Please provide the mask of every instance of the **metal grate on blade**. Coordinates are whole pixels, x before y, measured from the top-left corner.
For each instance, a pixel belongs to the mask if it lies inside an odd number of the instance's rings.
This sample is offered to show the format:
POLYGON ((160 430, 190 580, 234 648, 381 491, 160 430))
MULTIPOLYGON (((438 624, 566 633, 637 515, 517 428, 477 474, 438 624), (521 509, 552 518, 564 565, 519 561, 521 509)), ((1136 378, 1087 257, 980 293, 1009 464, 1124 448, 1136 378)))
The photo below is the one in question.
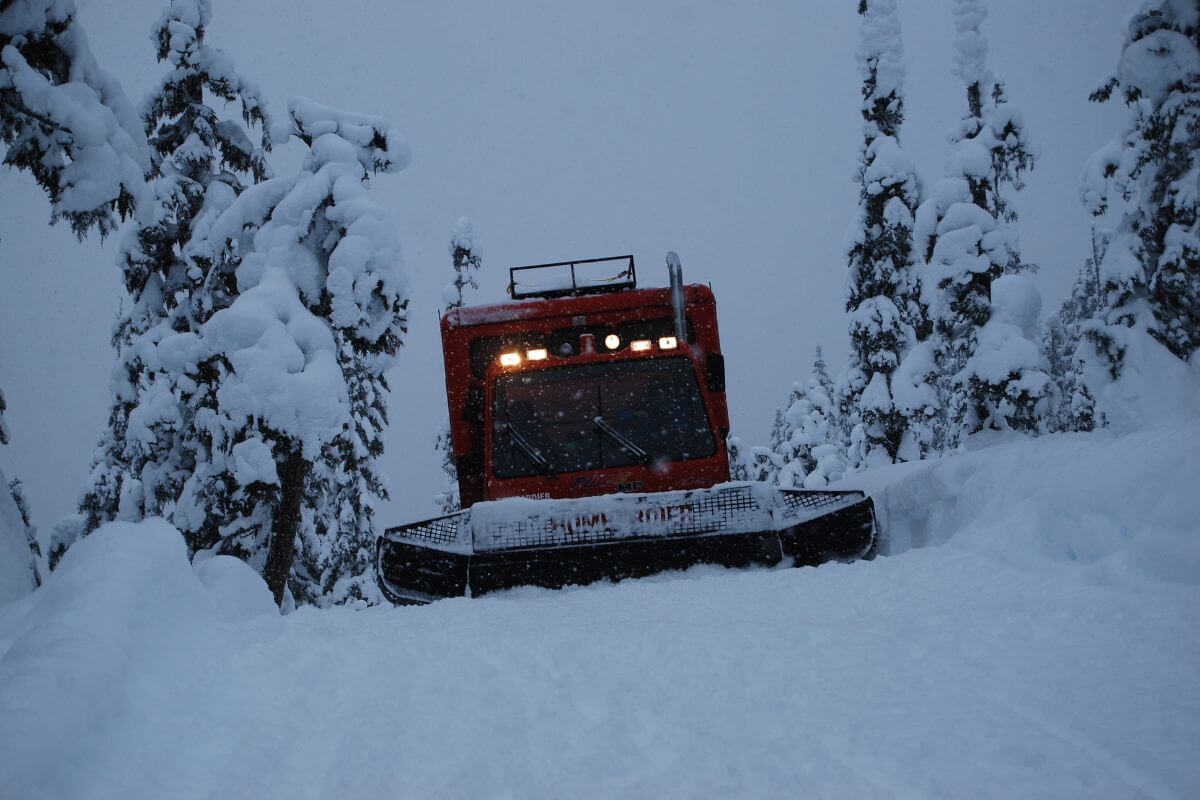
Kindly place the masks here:
POLYGON ((551 517, 510 520, 506 523, 493 523, 482 526, 482 538, 476 541, 480 549, 499 549, 541 547, 577 544, 589 544, 625 538, 613 527, 607 527, 604 521, 598 521, 594 524, 578 524, 574 521, 551 517))
POLYGON ((715 491, 703 490, 685 493, 669 499, 659 496, 609 497, 605 503, 589 508, 584 506, 571 513, 544 513, 521 518, 489 521, 477 520, 474 543, 477 550, 511 549, 599 543, 628 539, 708 534, 751 530, 761 525, 763 518, 762 507, 752 492, 745 486, 715 491))
POLYGON ((861 499, 864 495, 859 491, 810 491, 781 489, 781 493, 787 506, 793 509, 820 509, 844 504, 849 499, 861 499))
POLYGON ((470 538, 467 511, 453 514, 407 525, 390 528, 385 531, 387 537, 402 539, 424 544, 469 544, 470 538))

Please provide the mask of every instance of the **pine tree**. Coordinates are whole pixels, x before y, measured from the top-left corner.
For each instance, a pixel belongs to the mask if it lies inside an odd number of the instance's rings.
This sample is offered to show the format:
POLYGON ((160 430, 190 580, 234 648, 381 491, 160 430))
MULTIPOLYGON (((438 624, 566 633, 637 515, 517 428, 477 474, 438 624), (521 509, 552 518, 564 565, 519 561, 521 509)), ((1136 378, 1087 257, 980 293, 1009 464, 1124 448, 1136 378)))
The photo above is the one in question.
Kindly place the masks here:
POLYGON ((750 459, 747 467, 750 480, 756 482, 775 483, 777 475, 781 466, 778 462, 779 458, 770 448, 759 446, 751 446, 750 459))
POLYGON ((789 434, 786 451, 788 455, 778 473, 777 481, 783 488, 818 488, 841 478, 846 468, 845 448, 841 440, 833 387, 820 348, 816 347, 811 378, 802 386, 797 386, 796 398, 784 415, 789 434))
POLYGON ((919 301, 914 270, 913 227, 920 189, 914 165, 898 144, 904 113, 902 48, 895 0, 860 0, 859 11, 863 18, 858 60, 863 78, 862 97, 863 135, 862 160, 858 175, 860 187, 858 220, 847 252, 849 268, 846 306, 850 319, 851 354, 840 398, 843 414, 850 418, 856 446, 851 462, 855 468, 870 462, 896 461, 900 457, 908 425, 905 415, 892 403, 891 376, 915 340, 917 329, 924 325, 924 311, 919 301))
POLYGON ((1099 269, 1104 301, 1102 318, 1087 331, 1092 344, 1105 356, 1114 379, 1123 369, 1126 329, 1146 330, 1180 359, 1189 360, 1200 346, 1200 193, 1195 189, 1200 178, 1200 10, 1192 0, 1144 0, 1129 18, 1117 71, 1091 97, 1092 101, 1107 102, 1117 91, 1131 113, 1128 127, 1090 159, 1084 177, 1083 200, 1096 216, 1107 212, 1113 191, 1131 207, 1122 217, 1099 269))
MULTIPOLYGON (((5 146, 4 164, 29 172, 51 202, 51 224, 64 218, 81 241, 93 229, 103 239, 138 208, 148 204, 143 175, 150 163, 146 143, 133 109, 117 82, 97 65, 71 0, 48 3, 35 0, 5 0, 0 3, 0 140, 5 146)), ((8 432, 3 419, 3 399, 0 395, 0 442, 7 441, 8 432)), ((28 516, 23 497, 15 497, 24 514, 28 516)))
MULTIPOLYGON (((28 559, 27 566, 17 567, 18 582, 32 588, 40 586, 42 581, 41 558, 41 551, 20 480, 15 478, 10 481, 5 481, 3 472, 0 472, 0 493, 7 494, 7 498, 0 494, 0 512, 3 512, 7 500, 11 500, 11 510, 15 510, 16 514, 0 513, 0 537, 11 537, 17 541, 4 549, 19 551, 23 548, 28 549, 28 559), (13 515, 17 519, 7 520, 13 515), (12 530, 7 522, 11 522, 12 530)), ((5 422, 6 402, 2 391, 0 391, 0 446, 10 444, 9 432, 5 422)), ((0 598, 0 602, 11 598, 0 598)))
MULTIPOLYGON (((442 291, 443 313, 464 306, 467 288, 478 290, 478 286, 473 273, 481 269, 481 259, 479 246, 473 226, 468 218, 462 217, 457 220, 452 230, 449 250, 455 277, 442 291)), ((435 495, 435 501, 443 514, 453 513, 461 509, 457 469, 449 423, 443 423, 436 431, 435 449, 446 478, 442 491, 435 495)))
POLYGON ((2 388, 0 390, 0 445, 5 445, 9 444, 11 435, 7 426, 5 415, 7 407, 2 388))
POLYGON ((375 469, 387 387, 383 374, 393 361, 405 333, 408 286, 396 270, 401 261, 392 224, 366 191, 370 173, 398 171, 408 164, 408 145, 380 118, 338 111, 301 98, 289 102, 290 132, 309 147, 298 175, 271 179, 244 190, 192 246, 196 256, 206 253, 209 263, 231 264, 241 293, 193 333, 181 332, 160 342, 157 349, 189 354, 187 374, 198 388, 197 427, 207 437, 195 470, 186 483, 174 517, 194 548, 238 555, 262 571, 278 602, 283 602, 287 586, 300 601, 367 601, 369 554, 374 538, 370 513, 353 498, 382 487, 375 469))
POLYGON ((455 275, 453 280, 445 286, 442 293, 443 305, 443 312, 462 307, 465 303, 467 289, 478 290, 478 284, 473 274, 481 269, 480 248, 477 235, 471 222, 467 217, 460 217, 452 228, 449 250, 455 275))
POLYGON ((797 455, 791 440, 794 428, 787 415, 788 410, 798 402, 802 395, 802 386, 798 383, 793 383, 786 398, 780 407, 776 409, 773 423, 769 439, 769 447, 774 456, 773 461, 779 469, 790 463, 797 455))
POLYGON ((944 177, 918 211, 914 235, 926 262, 922 279, 922 299, 929 308, 939 407, 931 446, 936 449, 955 448, 962 436, 989 427, 1035 432, 1042 428, 1049 390, 1048 379, 1040 369, 1040 353, 1016 325, 993 312, 992 283, 1002 275, 1022 270, 1008 191, 1022 188, 1022 175, 1034 165, 1020 113, 1009 104, 1003 90, 986 66, 986 43, 979 28, 987 13, 980 0, 956 0, 955 74, 965 81, 969 112, 951 136, 953 148, 944 177))
POLYGON ((114 395, 107 428, 102 435, 79 509, 85 515, 84 534, 113 518, 136 520, 148 515, 169 515, 186 480, 194 470, 200 442, 194 427, 193 386, 169 353, 160 353, 155 346, 177 332, 194 331, 217 309, 228 306, 237 289, 229 267, 189 253, 192 236, 225 210, 245 188, 268 177, 264 154, 270 147, 264 105, 257 89, 234 71, 231 59, 204 41, 212 13, 208 0, 173 0, 152 29, 158 60, 170 66, 142 111, 150 148, 154 212, 126 236, 118 257, 129 299, 112 336, 118 359, 113 378, 114 395), (221 119, 212 105, 237 102, 243 121, 221 119), (256 146, 247 129, 254 124, 263 132, 256 146))
POLYGON ((726 442, 731 481, 747 481, 751 479, 742 451, 741 438, 732 435, 727 438, 726 442))
POLYGON ((35 586, 40 586, 42 582, 42 552, 37 537, 37 530, 33 523, 28 504, 21 481, 15 478, 8 482, 8 490, 20 515, 20 519, 25 531, 26 539, 26 544, 30 554, 30 568, 35 586))
POLYGON ((1100 311, 1101 296, 1099 278, 1099 266, 1107 248, 1108 236, 1094 229, 1092 236, 1092 255, 1087 258, 1077 274, 1071 294, 1062 304, 1058 311, 1045 321, 1042 337, 1042 351, 1056 391, 1053 406, 1049 414, 1048 427, 1055 431, 1085 431, 1093 429, 1096 422, 1093 396, 1085 381, 1083 363, 1079 347, 1085 328, 1091 325, 1100 311))
POLYGON ((435 440, 435 452, 438 458, 440 466, 446 476, 444 482, 442 490, 433 496, 435 503, 442 514, 450 514, 461 510, 457 471, 457 467, 454 456, 452 438, 449 423, 443 423, 436 429, 435 440))
POLYGON ((384 375, 375 372, 355 357, 353 342, 342 330, 334 330, 339 366, 346 382, 351 424, 332 442, 326 446, 307 483, 301 530, 302 547, 297 550, 298 563, 290 584, 297 601, 314 605, 373 604, 381 601, 372 572, 376 537, 375 506, 389 496, 378 462, 384 451, 382 436, 388 421, 386 403, 389 388, 384 375))
POLYGON ((784 403, 775 410, 771 429, 768 440, 768 446, 772 453, 779 454, 785 449, 790 433, 787 429, 784 413, 789 406, 794 402, 796 391, 794 384, 784 403))
POLYGON ((121 220, 132 214, 138 199, 145 197, 143 173, 149 165, 145 141, 132 108, 116 80, 99 67, 90 49, 86 35, 77 22, 73 0, 6 0, 0 4, 0 140, 7 146, 4 163, 29 172, 51 201, 51 222, 64 218, 81 240, 92 229, 103 237, 115 230, 121 220))

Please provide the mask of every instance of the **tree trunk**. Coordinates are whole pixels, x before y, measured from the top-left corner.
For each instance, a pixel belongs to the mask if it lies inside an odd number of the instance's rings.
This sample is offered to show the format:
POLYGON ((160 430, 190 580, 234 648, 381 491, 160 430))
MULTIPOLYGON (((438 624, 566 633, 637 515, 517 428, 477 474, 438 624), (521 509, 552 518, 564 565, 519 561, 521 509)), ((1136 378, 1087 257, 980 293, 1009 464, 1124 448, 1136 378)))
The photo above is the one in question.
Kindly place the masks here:
POLYGON ((272 536, 265 566, 265 579, 276 603, 281 607, 295 554, 295 542, 300 520, 300 511, 305 481, 309 470, 309 464, 298 447, 289 454, 280 471, 281 487, 281 500, 274 517, 272 536))

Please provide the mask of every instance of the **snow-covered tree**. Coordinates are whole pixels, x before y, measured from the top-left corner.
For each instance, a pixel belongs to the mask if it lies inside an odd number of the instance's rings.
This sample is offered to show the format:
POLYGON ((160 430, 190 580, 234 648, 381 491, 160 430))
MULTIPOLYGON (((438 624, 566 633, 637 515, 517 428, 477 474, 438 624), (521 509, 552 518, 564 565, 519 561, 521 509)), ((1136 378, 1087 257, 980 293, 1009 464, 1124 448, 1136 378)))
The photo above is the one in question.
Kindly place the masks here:
POLYGON ((789 395, 783 404, 775 410, 771 429, 768 440, 769 449, 774 453, 779 453, 784 449, 789 435, 786 426, 784 412, 795 399, 795 387, 789 390, 789 395))
POLYGON ((455 278, 442 289, 443 312, 462 307, 466 303, 466 289, 478 290, 478 284, 474 274, 481 269, 481 251, 479 241, 473 225, 468 218, 462 217, 457 220, 452 228, 449 249, 455 278))
POLYGON ((772 427, 768 441, 770 450, 775 456, 774 461, 781 467, 791 461, 795 456, 791 442, 793 427, 787 418, 787 411, 799 400, 803 390, 799 383, 794 383, 789 390, 788 395, 781 406, 776 409, 772 427))
MULTIPOLYGON (((8 482, 0 471, 0 561, 7 562, 0 565, 0 603, 10 600, 41 584, 41 551, 20 480, 15 478, 8 482)), ((0 393, 0 446, 7 445, 9 441, 9 433, 5 423, 4 415, 6 404, 2 390, 0 393)))
POLYGON ((227 308, 219 309, 195 332, 182 332, 163 339, 155 348, 188 363, 185 375, 194 377, 199 399, 190 400, 206 445, 176 507, 174 519, 194 549, 239 555, 261 571, 280 602, 288 585, 299 600, 335 602, 365 598, 374 534, 369 507, 382 487, 373 463, 378 455, 383 403, 388 390, 383 374, 393 361, 406 330, 408 287, 398 270, 401 260, 392 222, 366 191, 372 173, 400 171, 409 161, 405 141, 383 119, 338 111, 304 99, 289 102, 290 133, 309 147, 298 175, 270 179, 244 190, 216 219, 208 220, 192 241, 193 257, 233 266, 240 293, 227 308))
POLYGON ((6 423, 5 414, 7 407, 2 388, 0 391, 0 445, 8 445, 11 435, 6 423))
POLYGON ((783 462, 776 479, 779 485, 785 488, 818 488, 840 478, 846 470, 845 446, 841 440, 833 386, 819 346, 817 347, 811 376, 803 385, 797 384, 794 401, 784 413, 785 424, 789 433, 783 462))
POLYGON ((858 217, 846 251, 849 268, 846 306, 850 320, 851 355, 842 383, 840 403, 857 440, 861 442, 851 462, 855 468, 874 461, 894 461, 913 452, 903 446, 908 421, 891 400, 890 378, 913 342, 925 316, 918 297, 913 246, 914 213, 921 197, 915 166, 899 145, 899 133, 904 114, 902 46, 895 0, 860 0, 859 13, 863 16, 858 61, 863 80, 862 92, 863 142, 857 179, 860 185, 858 217))
POLYGON ((750 481, 749 473, 742 450, 742 443, 740 437, 729 435, 726 442, 731 481, 750 481))
POLYGON ((751 447, 749 460, 747 466, 749 480, 759 482, 774 483, 780 467, 779 458, 770 448, 756 445, 751 447))
MULTIPOLYGON (((453 280, 445 286, 442 292, 443 313, 464 306, 467 289, 479 289, 474 275, 481 267, 480 247, 473 226, 467 217, 458 218, 452 229, 449 250, 455 275, 453 280)), ((443 423, 437 430, 435 440, 435 451, 438 455, 441 467, 446 476, 442 490, 435 497, 435 501, 442 513, 447 514, 461 510, 457 468, 449 423, 443 423)))
POLYGON ((457 466, 454 456, 451 431, 448 423, 443 422, 436 430, 435 439, 435 452, 438 458, 440 466, 445 475, 442 489, 434 495, 435 503, 442 514, 449 514, 461 510, 458 481, 457 466))
POLYGON ((986 66, 986 43, 979 28, 987 13, 980 0, 955 0, 955 74, 964 80, 969 111, 951 136, 952 150, 944 177, 918 209, 914 236, 926 264, 922 277, 922 298, 929 309, 939 406, 932 447, 939 449, 956 446, 962 436, 988 427, 1036 431, 1042 428, 1049 387, 1037 349, 1016 326, 993 315, 992 285, 1001 275, 1022 270, 1009 192, 1022 188, 1022 175, 1034 165, 1020 113, 1009 104, 1003 90, 986 66))
POLYGON ((171 0, 152 30, 158 59, 169 67, 142 109, 144 125, 150 146, 153 211, 125 236, 118 258, 128 296, 112 338, 118 357, 111 382, 113 400, 106 428, 97 449, 79 510, 85 515, 84 533, 113 518, 140 519, 147 515, 169 515, 185 481, 194 469, 200 442, 186 398, 196 395, 193 380, 179 370, 187 363, 159 355, 155 345, 175 333, 195 330, 217 309, 228 306, 238 289, 229 266, 190 252, 189 245, 199 223, 222 212, 249 185, 266 179, 268 172, 263 153, 270 148, 263 102, 257 89, 235 71, 230 57, 207 43, 205 33, 211 21, 210 0, 171 0), (213 107, 236 102, 243 119, 223 119, 213 107), (252 124, 263 132, 257 144, 251 136, 252 124))
MULTIPOLYGON (((116 229, 121 220, 134 213, 138 203, 146 204, 144 173, 150 162, 145 140, 135 113, 116 80, 98 66, 83 30, 76 20, 73 0, 3 0, 0 4, 0 140, 5 146, 4 164, 30 173, 51 202, 51 224, 64 218, 80 240, 93 229, 103 238, 116 229)), ((0 409, 0 439, 8 438, 0 409)))
POLYGON ((116 80, 98 66, 78 21, 73 0, 6 0, 0 3, 0 138, 7 146, 4 163, 30 172, 51 201, 51 222, 64 218, 80 239, 94 228, 102 237, 114 231, 121 220, 133 213, 138 198, 144 195, 144 173, 149 163, 145 142, 135 113, 116 80))
POLYGON ((1200 7, 1192 0, 1144 0, 1129 18, 1117 70, 1090 98, 1095 101, 1108 101, 1116 91, 1131 112, 1126 129, 1088 161, 1082 188, 1083 201, 1097 216, 1107 212, 1114 193, 1128 204, 1099 268, 1103 300, 1102 318, 1089 328, 1089 339, 1107 360, 1114 379, 1121 373, 1129 328, 1148 332, 1181 359, 1190 360, 1200 346, 1200 149, 1200 7))
POLYGON ((1091 431, 1096 423, 1093 395, 1086 383, 1082 357, 1079 348, 1085 327, 1092 325, 1100 310, 1101 295, 1099 277, 1099 267, 1107 247, 1108 235, 1099 231, 1092 231, 1092 255, 1087 258, 1079 270, 1071 293, 1056 312, 1045 321, 1042 334, 1042 352, 1056 391, 1054 401, 1048 417, 1048 427, 1055 431, 1091 431))
POLYGON ((40 586, 42 582, 41 570, 42 552, 36 534, 36 528, 33 524, 27 500, 20 479, 14 478, 8 482, 8 491, 20 515, 21 522, 25 531, 26 545, 29 551, 30 568, 33 575, 35 585, 40 586))
POLYGON ((388 422, 386 402, 390 390, 385 376, 355 356, 354 343, 342 330, 333 331, 349 399, 350 426, 323 451, 306 486, 306 496, 302 513, 301 541, 291 585, 294 596, 301 602, 318 605, 379 602, 378 591, 371 571, 377 530, 374 516, 376 503, 389 497, 386 482, 378 463, 384 452, 383 434, 388 422))

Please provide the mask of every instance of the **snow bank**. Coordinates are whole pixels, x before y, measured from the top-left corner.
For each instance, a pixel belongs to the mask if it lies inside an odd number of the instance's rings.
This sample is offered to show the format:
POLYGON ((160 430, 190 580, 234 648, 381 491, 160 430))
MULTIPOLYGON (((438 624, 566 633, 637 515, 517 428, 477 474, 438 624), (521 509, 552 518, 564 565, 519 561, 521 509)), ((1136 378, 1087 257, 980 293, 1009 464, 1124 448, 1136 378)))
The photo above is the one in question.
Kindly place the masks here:
POLYGON ((984 433, 967 440, 970 451, 931 461, 900 465, 850 477, 841 483, 865 489, 873 495, 886 540, 883 552, 894 555, 915 548, 948 544, 982 551, 1022 568, 1034 568, 1046 560, 1096 566, 1102 573, 1132 571, 1158 579, 1200 585, 1200 440, 1200 423, 1179 428, 1164 427, 1123 435, 1106 432, 1049 435, 1032 440, 1019 434, 984 433))
POLYGON ((126 794, 96 790, 95 782, 126 781, 150 795, 133 762, 113 761, 108 753, 143 751, 158 733, 154 724, 124 725, 131 717, 144 719, 163 698, 180 696, 223 675, 230 636, 222 628, 227 621, 258 622, 250 627, 266 633, 279 616, 260 578, 237 559, 214 559, 193 572, 181 534, 162 520, 153 519, 138 523, 110 523, 72 546, 40 591, 0 609, 0 760, 5 764, 5 795, 15 797, 77 797, 126 794), (225 648, 211 644, 225 637, 225 648), (254 581, 262 588, 257 594, 251 587, 254 581))
POLYGON ((1125 354, 1120 377, 1114 381, 1110 380, 1107 359, 1096 353, 1095 348, 1086 343, 1080 349, 1084 359, 1084 379, 1096 394, 1096 409, 1110 429, 1121 432, 1174 425, 1185 425, 1200 418, 1200 364, 1190 365, 1178 359, 1144 330, 1111 325, 1102 329, 1125 354))

